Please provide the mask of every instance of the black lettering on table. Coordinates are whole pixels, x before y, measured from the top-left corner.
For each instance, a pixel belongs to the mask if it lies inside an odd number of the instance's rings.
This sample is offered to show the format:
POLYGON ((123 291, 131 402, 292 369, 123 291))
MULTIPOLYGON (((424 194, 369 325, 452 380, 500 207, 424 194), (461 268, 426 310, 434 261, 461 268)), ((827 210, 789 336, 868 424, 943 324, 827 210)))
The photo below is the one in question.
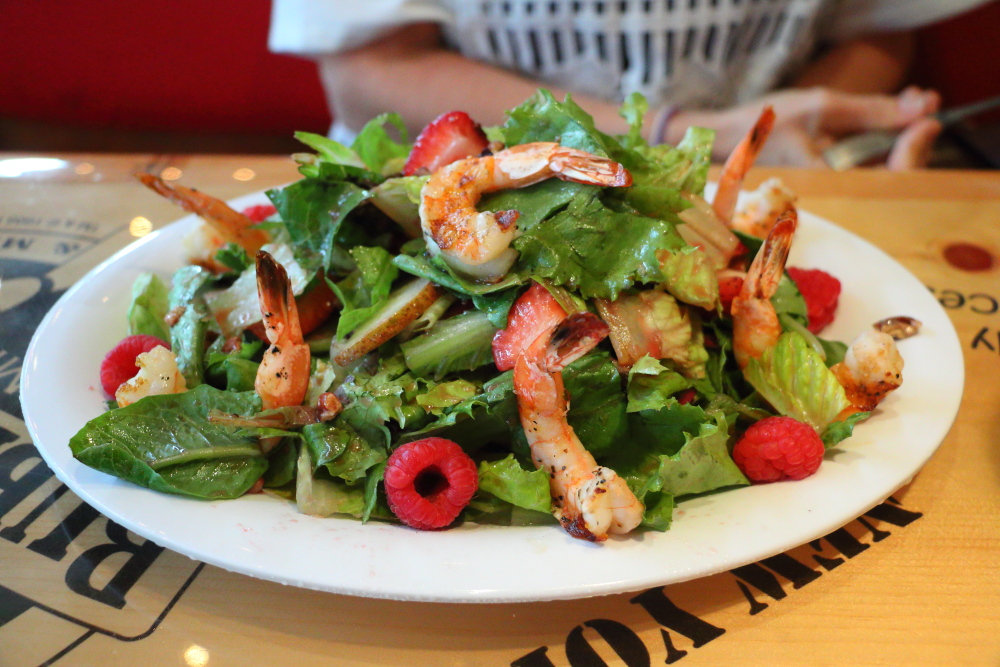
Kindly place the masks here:
POLYGON ((759 561, 770 569, 765 569, 761 564, 755 563, 735 568, 730 571, 743 582, 736 581, 740 590, 751 605, 750 614, 755 615, 768 607, 767 603, 761 603, 754 598, 750 590, 743 581, 776 601, 785 598, 787 594, 771 570, 792 582, 793 588, 798 589, 819 578, 821 574, 786 554, 779 554, 759 561))
POLYGON ((34 242, 34 239, 29 237, 19 237, 9 236, 0 241, 0 250, 28 250, 34 242))
POLYGON ((548 648, 543 646, 511 662, 509 667, 555 667, 547 655, 548 648))
POLYGON ((650 667, 650 655, 642 641, 631 629, 619 622, 606 619, 594 619, 574 628, 569 634, 566 641, 566 655, 572 667, 607 667, 607 663, 597 653, 583 634, 585 626, 592 628, 601 636, 628 667, 650 667))
MULTIPOLYGON (((20 444, 0 452, 0 520, 43 484, 54 475, 40 458, 34 446, 29 444, 20 444), (12 473, 17 466, 33 458, 38 459, 38 463, 20 476, 16 481, 12 477, 12 473)), ((15 435, 4 429, 0 428, 0 444, 14 440, 15 435)))
POLYGON ((907 510, 900 506, 894 497, 890 497, 888 502, 884 502, 874 507, 865 513, 864 515, 897 527, 905 527, 922 517, 923 513, 907 510))
POLYGON ((59 255, 70 255, 80 250, 81 244, 77 242, 64 242, 60 241, 55 243, 53 250, 54 254, 59 255))
POLYGON ((972 312, 983 315, 993 315, 1000 312, 1000 298, 984 293, 973 293, 967 295, 957 290, 949 289, 939 291, 932 287, 929 287, 930 292, 935 295, 942 306, 947 309, 959 309, 967 307, 972 312))
MULTIPOLYGON (((960 292, 953 290, 943 290, 937 294, 939 303, 945 308, 950 309, 959 309, 965 305, 965 297, 960 292)), ((930 288, 931 292, 935 293, 934 288, 930 288)))
POLYGON ((994 333, 987 327, 983 327, 975 336, 970 346, 973 350, 977 349, 981 346, 986 348, 988 351, 993 352, 997 351, 1000 346, 1000 331, 995 332, 997 340, 997 346, 994 345, 987 336, 994 333))
MULTIPOLYGON (((779 581, 778 576, 790 582, 793 589, 799 589, 820 578, 823 574, 785 553, 731 570, 737 585, 750 605, 750 616, 767 609, 769 604, 755 599, 751 587, 775 601, 784 600, 788 594, 779 581)), ((647 590, 632 598, 631 603, 640 605, 661 626, 661 635, 666 652, 665 664, 672 664, 687 655, 688 651, 675 648, 670 631, 674 631, 690 639, 694 648, 698 648, 724 634, 726 630, 715 626, 680 608, 669 599, 663 586, 647 590)), ((619 622, 606 619, 594 619, 577 626, 566 637, 566 653, 572 667, 601 667, 606 664, 584 636, 584 627, 593 628, 629 667, 650 665, 649 651, 635 632, 619 622)), ((860 540, 845 528, 840 528, 809 544, 817 553, 812 557, 826 572, 869 549, 871 545, 860 540), (845 558, 821 555, 824 541, 845 558)), ((874 526, 866 517, 898 527, 904 527, 921 517, 921 513, 903 509, 895 498, 890 497, 886 502, 872 508, 854 521, 869 532, 874 544, 891 536, 890 532, 874 526)), ((510 663, 511 667, 555 667, 548 656, 548 647, 542 646, 510 663)))
POLYGON ((22 364, 19 356, 11 356, 5 351, 0 349, 0 382, 7 378, 7 383, 3 390, 5 394, 12 395, 19 390, 19 382, 22 364))
POLYGON ((18 524, 5 527, 0 530, 0 537, 18 545, 25 537, 27 528, 63 495, 69 490, 67 486, 60 484, 53 492, 26 514, 18 524))
POLYGON ((97 518, 101 516, 99 512, 82 501, 75 509, 66 516, 44 537, 35 540, 28 545, 28 549, 57 562, 66 556, 70 544, 86 530, 97 518))
POLYGON ((113 521, 107 520, 106 535, 112 542, 92 547, 81 554, 72 562, 67 570, 65 580, 68 587, 74 592, 121 610, 126 604, 125 597, 130 589, 149 568, 164 549, 147 539, 137 544, 130 541, 126 529, 113 521), (131 555, 126 562, 102 589, 95 589, 89 580, 97 567, 110 556, 117 553, 127 553, 131 555))
POLYGON ((1000 308, 1000 301, 996 298, 989 295, 978 293, 969 295, 968 299, 971 310, 979 314, 989 315, 996 314, 1000 308))
POLYGON ((676 606, 664 593, 664 586, 646 590, 629 601, 635 604, 640 604, 660 625, 685 636, 692 640, 694 648, 698 648, 724 634, 725 630, 717 627, 676 606))

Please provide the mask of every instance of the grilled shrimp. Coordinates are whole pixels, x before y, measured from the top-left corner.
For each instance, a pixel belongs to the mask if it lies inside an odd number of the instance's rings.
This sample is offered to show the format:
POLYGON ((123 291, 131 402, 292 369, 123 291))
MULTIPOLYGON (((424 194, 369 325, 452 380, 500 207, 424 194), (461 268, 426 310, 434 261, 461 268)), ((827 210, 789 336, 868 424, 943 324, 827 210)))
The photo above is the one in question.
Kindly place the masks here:
POLYGON ((506 189, 525 187, 553 177, 568 181, 611 187, 630 186, 632 182, 631 174, 621 165, 605 158, 550 142, 537 142, 510 147, 488 156, 459 160, 433 173, 422 189, 420 211, 421 224, 424 236, 432 252, 439 252, 454 269, 485 282, 495 282, 502 278, 516 259, 518 253, 510 247, 516 233, 517 211, 478 212, 475 207, 482 194, 506 189))
POLYGON ((740 189, 747 173, 752 166, 773 128, 775 115, 772 107, 766 106, 755 124, 735 148, 724 165, 712 207, 720 220, 727 225, 731 223, 736 206, 740 189))
POLYGON ((902 384, 902 371, 904 363, 892 336, 872 328, 862 332, 850 345, 843 361, 831 367, 832 371, 843 386, 848 399, 853 408, 852 412, 866 412, 873 409, 891 392, 902 384))
POLYGON ((140 173, 136 175, 142 183, 187 211, 195 213, 201 217, 209 227, 210 231, 201 228, 189 238, 185 240, 194 259, 201 263, 211 263, 211 254, 231 241, 243 248, 252 257, 263 245, 270 242, 270 235, 265 231, 254 227, 255 223, 245 215, 231 208, 223 201, 197 190, 178 184, 171 184, 156 176, 146 173, 140 173))
POLYGON ((780 216, 789 210, 794 209, 797 198, 795 194, 784 185, 779 178, 769 178, 760 185, 756 190, 749 193, 741 206, 735 211, 731 223, 731 228, 744 233, 761 238, 765 238, 780 216))
POLYGON ((514 385, 522 425, 531 449, 532 459, 536 466, 548 472, 555 516, 572 536, 592 541, 604 541, 608 534, 627 534, 640 523, 644 508, 626 484, 614 471, 598 465, 593 457, 582 445, 566 418, 568 407, 561 372, 564 367, 585 354, 608 334, 608 326, 591 313, 583 312, 568 317, 547 329, 517 359, 514 369, 514 385))
POLYGON ((185 378, 179 369, 174 354, 162 345, 158 345, 151 350, 136 356, 136 364, 140 369, 137 375, 121 385, 114 394, 118 407, 123 407, 148 396, 180 393, 187 390, 185 378))
POLYGON ((763 352, 775 345, 783 330, 771 300, 780 282, 797 223, 797 213, 792 209, 780 217, 751 264, 738 295, 733 299, 731 308, 733 323, 733 347, 736 360, 741 368, 745 368, 751 358, 759 357, 763 352))
POLYGON ((304 341, 296 304, 286 270, 265 251, 258 251, 256 257, 258 295, 266 336, 270 344, 259 366, 254 386, 265 410, 274 408, 301 405, 308 390, 311 358, 309 347, 304 341))

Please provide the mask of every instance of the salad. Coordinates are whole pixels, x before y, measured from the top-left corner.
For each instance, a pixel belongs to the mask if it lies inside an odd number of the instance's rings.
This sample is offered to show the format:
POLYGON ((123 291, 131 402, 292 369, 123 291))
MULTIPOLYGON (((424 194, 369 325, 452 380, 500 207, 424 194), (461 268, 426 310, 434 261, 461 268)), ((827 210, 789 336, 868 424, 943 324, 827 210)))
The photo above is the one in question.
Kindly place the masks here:
POLYGON ((303 179, 266 193, 272 204, 239 212, 204 193, 143 173, 141 181, 206 221, 185 241, 191 262, 169 277, 144 274, 135 281, 126 337, 100 364, 110 408, 69 440, 74 457, 93 468, 160 492, 226 500, 261 491, 293 501, 304 514, 402 522, 417 529, 441 529, 462 521, 509 525, 559 522, 572 536, 593 541, 642 529, 667 530, 679 498, 808 475, 901 380, 902 361, 889 332, 866 330, 849 346, 816 335, 834 316, 840 283, 821 271, 784 266, 797 224, 793 195, 776 182, 767 182, 737 210, 737 193, 774 120, 768 108, 727 162, 711 205, 704 198, 713 134, 693 127, 678 146, 649 146, 640 134, 647 103, 635 94, 621 108, 631 130, 615 138, 600 132, 580 106, 541 90, 508 114, 503 126, 482 128, 462 112, 445 113, 409 144, 401 118, 387 113, 369 122, 350 147, 308 132, 296 134, 313 152, 295 155, 303 179))

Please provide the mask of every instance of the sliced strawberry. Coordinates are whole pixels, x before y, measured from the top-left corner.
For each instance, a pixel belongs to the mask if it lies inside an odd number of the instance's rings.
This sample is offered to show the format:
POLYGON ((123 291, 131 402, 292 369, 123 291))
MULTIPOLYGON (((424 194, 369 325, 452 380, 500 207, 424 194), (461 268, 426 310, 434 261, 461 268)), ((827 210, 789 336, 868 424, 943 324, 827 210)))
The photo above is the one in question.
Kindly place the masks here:
POLYGON ((276 213, 277 209, 272 205, 268 204, 261 204, 248 207, 242 211, 243 214, 255 223, 260 223, 276 213))
POLYGON ((127 337, 118 343, 104 358, 100 367, 100 375, 102 387, 109 397, 114 396, 120 385, 134 377, 140 370, 136 363, 138 355, 149 351, 158 346, 162 346, 169 350, 170 344, 154 336, 148 335, 133 335, 127 337))
POLYGON ((508 327, 495 334, 492 345, 495 364, 500 371, 513 369, 518 356, 547 329, 566 318, 567 314, 552 295, 540 284, 532 283, 531 287, 515 301, 508 317, 508 327))
POLYGON ((488 147, 488 139, 478 123, 474 122, 464 111, 453 111, 437 118, 424 128, 416 140, 403 170, 404 175, 408 176, 420 173, 431 173, 457 160, 478 156, 488 147))
POLYGON ((733 299, 738 296, 742 288, 745 277, 745 272, 727 269, 717 273, 719 285, 720 300, 725 313, 730 313, 733 299))

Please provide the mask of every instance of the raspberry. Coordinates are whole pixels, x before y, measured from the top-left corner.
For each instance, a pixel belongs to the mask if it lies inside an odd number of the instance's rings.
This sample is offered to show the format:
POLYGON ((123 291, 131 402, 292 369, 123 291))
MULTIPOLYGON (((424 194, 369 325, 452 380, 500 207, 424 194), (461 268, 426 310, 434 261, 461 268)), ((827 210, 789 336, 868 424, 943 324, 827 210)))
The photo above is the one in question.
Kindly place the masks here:
POLYGON ((102 387, 108 396, 114 396, 119 386, 139 373, 139 368, 136 363, 136 359, 139 354, 147 352, 158 346, 162 346, 169 350, 170 344, 150 335, 133 335, 127 337, 118 343, 105 357, 100 366, 100 375, 102 387))
POLYGON ((243 215, 244 215, 251 219, 254 223, 258 223, 262 222, 272 215, 276 213, 277 209, 273 205, 267 204, 261 204, 248 207, 242 211, 243 215))
POLYGON ((725 313, 730 313, 732 302, 741 292, 746 273, 728 270, 726 271, 720 271, 718 275, 720 301, 725 313))
POLYGON ((749 427, 733 449, 733 459, 742 472, 753 482, 770 482, 786 479, 800 480, 815 473, 823 459, 825 447, 817 432, 811 427, 790 417, 779 416, 764 419, 749 427))
POLYGON ((384 482, 390 509, 404 523, 417 529, 428 530, 443 528, 452 522, 469 502, 478 487, 478 473, 475 463, 456 443, 442 438, 432 437, 400 445, 388 459, 385 470, 384 482))
POLYGON ((790 267, 786 270, 793 281, 794 281, 806 302, 809 323, 808 328, 812 333, 817 333, 833 321, 835 314, 841 289, 840 281, 833 276, 819 269, 805 269, 790 267))

